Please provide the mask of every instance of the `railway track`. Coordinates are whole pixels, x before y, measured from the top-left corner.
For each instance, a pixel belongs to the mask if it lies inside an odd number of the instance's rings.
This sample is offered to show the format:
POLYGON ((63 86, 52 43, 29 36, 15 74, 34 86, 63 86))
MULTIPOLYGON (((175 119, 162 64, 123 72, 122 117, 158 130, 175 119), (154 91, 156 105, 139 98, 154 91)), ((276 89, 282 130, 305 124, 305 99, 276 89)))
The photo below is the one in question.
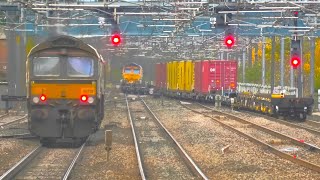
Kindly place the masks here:
POLYGON ((293 121, 289 122, 288 120, 284 120, 276 118, 266 115, 254 112, 248 111, 245 112, 251 115, 263 117, 266 119, 291 127, 296 128, 303 129, 311 133, 318 135, 320 135, 320 122, 309 120, 308 120, 304 122, 295 122, 293 121))
POLYGON ((263 127, 251 122, 241 118, 224 112, 216 111, 211 108, 201 104, 197 104, 197 108, 193 107, 192 109, 193 104, 190 105, 180 104, 184 107, 192 111, 203 115, 210 118, 225 127, 249 139, 249 140, 268 148, 271 152, 281 157, 291 161, 300 165, 318 172, 320 172, 320 166, 315 163, 318 163, 317 159, 320 157, 320 148, 313 145, 300 140, 285 135, 267 128, 263 127), (213 113, 215 114, 213 117, 213 113))
MULTIPOLYGON (((21 117, 20 115, 20 117, 16 117, 11 119, 11 117, 9 120, 5 120, 3 117, 0 121, 0 126, 2 129, 6 128, 10 125, 21 122, 22 121, 26 119, 27 118, 27 114, 21 117)), ((6 117, 10 116, 8 115, 4 116, 6 117)))
POLYGON ((142 179, 201 179, 208 179, 206 176, 194 162, 191 158, 163 125, 151 110, 142 99, 129 103, 126 96, 126 102, 128 111, 128 115, 132 130, 140 174, 142 179))
POLYGON ((43 146, 38 146, 0 177, 0 180, 23 179, 61 179, 65 180, 68 179, 74 166, 87 143, 86 141, 80 148, 76 149, 49 148, 41 147, 43 146))
POLYGON ((26 119, 27 119, 27 115, 23 115, 25 116, 13 116, 15 117, 10 116, 6 116, 6 118, 0 120, 0 138, 18 138, 22 139, 35 138, 35 136, 31 135, 28 129, 26 119))
POLYGON ((8 116, 9 114, 10 113, 5 113, 1 115, 0 114, 0 119, 2 119, 8 116))

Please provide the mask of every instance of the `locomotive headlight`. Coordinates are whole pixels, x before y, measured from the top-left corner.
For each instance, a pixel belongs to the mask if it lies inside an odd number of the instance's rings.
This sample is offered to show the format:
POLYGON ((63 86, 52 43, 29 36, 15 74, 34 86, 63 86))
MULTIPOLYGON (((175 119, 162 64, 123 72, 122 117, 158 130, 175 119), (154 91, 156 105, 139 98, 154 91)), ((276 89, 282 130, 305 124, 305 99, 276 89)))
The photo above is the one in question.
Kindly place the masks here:
POLYGON ((94 98, 93 97, 89 97, 88 99, 88 103, 92 104, 94 102, 94 98))
POLYGON ((32 101, 33 99, 33 103, 37 103, 35 104, 39 103, 40 100, 39 97, 33 97, 32 101))

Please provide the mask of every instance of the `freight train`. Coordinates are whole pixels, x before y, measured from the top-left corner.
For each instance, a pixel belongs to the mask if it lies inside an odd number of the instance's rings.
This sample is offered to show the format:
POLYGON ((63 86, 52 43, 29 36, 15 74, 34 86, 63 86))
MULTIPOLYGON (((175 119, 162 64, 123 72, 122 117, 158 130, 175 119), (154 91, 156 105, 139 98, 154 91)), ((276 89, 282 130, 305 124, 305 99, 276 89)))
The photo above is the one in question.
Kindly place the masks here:
POLYGON ((262 113, 267 114, 273 116, 277 118, 281 116, 285 119, 292 119, 302 121, 306 121, 307 115, 311 115, 314 101, 314 99, 306 97, 302 98, 296 98, 295 95, 287 95, 284 93, 273 93, 275 94, 257 93, 244 92, 238 94, 234 99, 233 107, 237 109, 243 109, 262 113))
POLYGON ((277 117, 282 116, 285 118, 291 118, 298 119, 302 121, 306 120, 307 114, 312 114, 313 98, 297 98, 291 95, 286 95, 285 93, 271 94, 244 92, 239 93, 237 90, 237 61, 227 60, 213 60, 191 61, 186 61, 171 61, 164 63, 158 63, 155 67, 155 88, 156 94, 163 94, 172 97, 191 99, 202 101, 215 102, 216 97, 224 95, 221 99, 223 105, 233 106, 233 108, 250 110, 267 114, 277 117))
POLYGON ((150 87, 150 83, 149 85, 143 82, 143 68, 139 65, 135 63, 131 63, 124 65, 122 69, 122 77, 123 79, 121 81, 121 90, 125 93, 141 94, 145 94, 149 93, 152 94, 152 90, 150 87))
POLYGON ((27 57, 26 66, 27 105, 28 107, 28 125, 30 132, 40 137, 41 143, 46 144, 58 143, 59 141, 76 143, 81 142, 98 129, 100 123, 104 116, 104 86, 103 65, 104 61, 102 55, 98 53, 96 49, 80 40, 69 36, 59 36, 47 40, 33 47, 27 57))
POLYGON ((183 98, 192 98, 205 101, 214 101, 215 95, 224 92, 232 92, 236 91, 237 83, 237 61, 214 60, 194 61, 188 60, 186 61, 172 61, 165 63, 160 63, 156 64, 155 87, 155 91, 159 92, 163 92, 168 95, 175 96, 183 98))

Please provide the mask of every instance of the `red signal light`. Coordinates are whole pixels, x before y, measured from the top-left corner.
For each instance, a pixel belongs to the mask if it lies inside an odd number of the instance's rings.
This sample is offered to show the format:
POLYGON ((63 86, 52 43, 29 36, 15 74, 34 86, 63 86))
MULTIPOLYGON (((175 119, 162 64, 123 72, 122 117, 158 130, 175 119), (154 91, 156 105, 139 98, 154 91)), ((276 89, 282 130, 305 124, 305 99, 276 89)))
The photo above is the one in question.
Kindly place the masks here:
POLYGON ((114 34, 111 36, 111 40, 112 44, 116 46, 120 44, 121 42, 121 38, 120 34, 114 34))
POLYGON ((299 57, 292 57, 291 62, 291 66, 295 69, 300 65, 301 61, 299 57))
POLYGON ((228 35, 225 39, 225 43, 228 48, 230 48, 234 45, 235 41, 234 37, 232 35, 228 35))
POLYGON ((43 93, 40 97, 41 102, 42 101, 45 101, 46 99, 46 97, 43 93))
POLYGON ((81 95, 80 100, 83 102, 87 102, 88 98, 88 96, 86 95, 81 95))

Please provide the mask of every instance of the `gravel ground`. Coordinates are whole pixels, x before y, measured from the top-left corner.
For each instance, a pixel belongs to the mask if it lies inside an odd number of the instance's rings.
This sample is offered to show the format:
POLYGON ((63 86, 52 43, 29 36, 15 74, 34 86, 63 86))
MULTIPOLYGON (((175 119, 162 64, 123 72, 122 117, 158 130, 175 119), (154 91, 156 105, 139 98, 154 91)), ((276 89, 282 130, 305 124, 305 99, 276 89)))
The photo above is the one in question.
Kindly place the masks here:
POLYGON ((8 123, 20 118, 25 117, 27 116, 25 115, 21 116, 13 115, 8 115, 10 116, 6 116, 0 119, 0 125, 5 124, 3 123, 8 123))
POLYGON ((64 176, 65 171, 69 166, 75 155, 78 149, 74 148, 44 148, 37 156, 37 157, 32 160, 15 178, 20 180, 25 179, 59 179, 64 176))
MULTIPOLYGON (((320 147, 320 140, 319 135, 314 134, 305 130, 292 127, 284 125, 285 124, 278 123, 274 121, 269 120, 263 117, 255 117, 244 112, 236 112, 235 116, 236 115, 240 117, 245 117, 244 119, 254 123, 268 128, 279 132, 297 139, 302 140, 305 142, 316 145, 316 146, 320 147)), ((232 112, 228 109, 225 109, 223 110, 227 112, 230 113, 232 112)))
POLYGON ((150 115, 144 106, 142 102, 138 101, 130 102, 130 109, 132 113, 132 119, 134 124, 137 140, 139 143, 139 149, 141 158, 144 168, 144 172, 147 179, 173 179, 177 180, 190 179, 194 179, 196 178, 192 172, 191 172, 181 156, 176 150, 176 147, 171 140, 163 131, 164 131, 155 121, 152 115, 150 115))
MULTIPOLYGON (((85 180, 92 179, 94 180, 99 179, 117 179, 121 180, 126 179, 134 180, 137 179, 141 179, 140 176, 135 151, 131 129, 129 122, 127 119, 126 107, 124 101, 121 103, 110 103, 106 104, 105 117, 101 125, 101 130, 96 133, 92 138, 88 147, 84 151, 80 160, 74 170, 72 176, 71 174, 71 179, 77 180, 81 179, 85 180), (113 133, 112 141, 112 149, 110 152, 109 161, 107 161, 107 154, 105 150, 104 139, 104 127, 111 129, 113 133)), ((115 94, 113 93, 110 98, 114 99, 115 94)), ((118 99, 123 98, 123 96, 117 95, 118 99)))
POLYGON ((153 108, 160 119, 174 136, 190 154, 193 158, 200 166, 210 179, 296 179, 319 179, 320 174, 292 163, 292 162, 282 159, 260 146, 256 145, 234 133, 220 126, 219 124, 212 121, 207 118, 183 108, 174 100, 165 100, 165 106, 161 106, 161 101, 158 99, 148 98, 147 103, 153 108), (226 147, 229 146, 223 153, 222 148, 226 147))
POLYGON ((320 156, 320 152, 313 152, 308 150, 308 148, 300 147, 302 146, 297 146, 294 144, 285 140, 278 139, 277 137, 264 132, 256 129, 254 128, 249 128, 246 126, 242 127, 240 126, 244 124, 243 123, 233 120, 226 120, 225 123, 226 123, 237 129, 258 139, 266 143, 271 145, 275 148, 279 150, 285 151, 286 150, 294 149, 294 151, 290 151, 287 153, 289 153, 303 159, 315 164, 319 164, 318 160, 320 156))
POLYGON ((9 139, 0 139, 0 173, 1 175, 11 168, 11 167, 19 161, 25 156, 33 150, 39 144, 38 141, 40 140, 27 140, 9 139))

